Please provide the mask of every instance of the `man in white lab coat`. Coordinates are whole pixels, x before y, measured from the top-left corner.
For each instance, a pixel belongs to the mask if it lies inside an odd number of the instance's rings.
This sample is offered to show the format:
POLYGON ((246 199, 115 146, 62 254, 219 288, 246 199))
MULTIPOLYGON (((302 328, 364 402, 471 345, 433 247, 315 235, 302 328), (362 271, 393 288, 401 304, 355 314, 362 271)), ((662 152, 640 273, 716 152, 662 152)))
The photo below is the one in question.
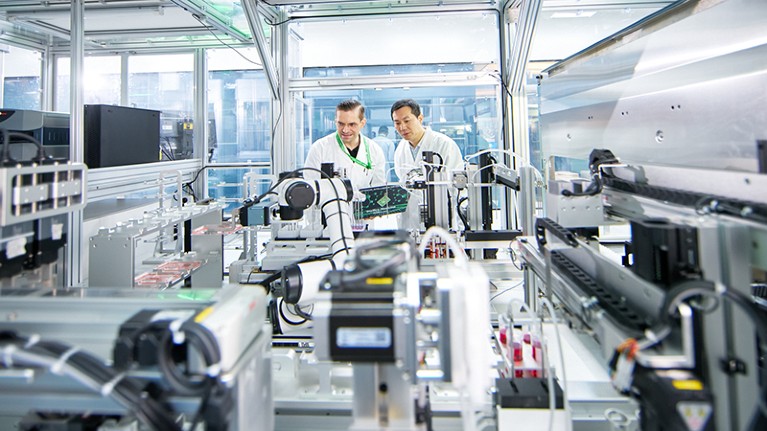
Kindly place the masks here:
MULTIPOLYGON (((336 110, 336 122, 337 132, 319 139, 312 144, 308 153, 304 166, 321 170, 321 164, 333 162, 335 171, 340 172, 342 177, 350 179, 355 192, 361 188, 385 184, 386 161, 383 151, 376 142, 362 135, 361 131, 366 123, 364 106, 357 100, 345 100, 338 104, 336 110)), ((308 179, 320 179, 320 174, 314 171, 306 170, 303 176, 308 179)))
MULTIPOLYGON (((439 163, 439 159, 448 173, 463 166, 462 156, 459 147, 450 137, 423 126, 423 116, 419 104, 411 99, 403 99, 394 103, 391 108, 391 116, 396 130, 403 138, 397 146, 394 156, 394 163, 395 171, 400 181, 406 181, 423 175, 423 169, 424 163, 422 157, 424 151, 431 151, 439 155, 434 162, 439 163)), ((400 219, 400 228, 407 229, 417 229, 421 228, 420 217, 420 206, 422 202, 422 195, 421 191, 415 191, 411 196, 407 209, 400 219)), ((441 226, 448 229, 450 226, 441 226)))

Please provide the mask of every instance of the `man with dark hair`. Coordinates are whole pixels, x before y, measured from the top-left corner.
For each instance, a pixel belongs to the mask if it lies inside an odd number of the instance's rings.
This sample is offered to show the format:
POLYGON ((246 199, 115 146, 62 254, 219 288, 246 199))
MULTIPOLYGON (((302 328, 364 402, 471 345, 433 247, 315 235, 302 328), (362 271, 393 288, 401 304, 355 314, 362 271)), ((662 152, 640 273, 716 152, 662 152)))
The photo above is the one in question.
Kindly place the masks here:
MULTIPOLYGON (((315 141, 310 148, 304 166, 319 169, 322 163, 332 162, 336 171, 340 172, 342 176, 350 179, 355 190, 367 187, 384 184, 386 163, 384 154, 378 143, 360 134, 366 123, 365 114, 365 109, 359 101, 350 99, 340 102, 336 108, 336 127, 337 131, 315 141)), ((320 178, 320 173, 308 170, 303 172, 306 178, 320 178)))
MULTIPOLYGON (((397 146, 394 156, 394 169, 401 182, 423 174, 423 151, 430 151, 439 155, 438 159, 448 172, 462 168, 463 162, 459 146, 448 136, 423 126, 423 115, 419 104, 414 99, 403 99, 395 102, 391 108, 391 116, 396 130, 403 138, 397 146)), ((421 197, 415 192, 410 199, 407 210, 403 215, 400 221, 400 227, 406 229, 416 229, 420 224, 420 213, 421 197)))

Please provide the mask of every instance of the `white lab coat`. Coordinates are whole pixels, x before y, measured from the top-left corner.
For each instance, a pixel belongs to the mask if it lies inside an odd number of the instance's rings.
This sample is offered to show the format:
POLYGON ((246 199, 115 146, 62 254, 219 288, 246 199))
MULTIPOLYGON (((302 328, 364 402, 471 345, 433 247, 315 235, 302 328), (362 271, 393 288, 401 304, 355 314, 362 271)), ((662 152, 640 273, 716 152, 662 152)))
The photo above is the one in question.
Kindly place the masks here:
MULTIPOLYGON (((385 184, 385 175, 386 161, 383 151, 375 141, 361 135, 362 141, 356 158, 364 163, 369 163, 372 168, 368 169, 354 162, 346 152, 341 149, 336 139, 336 132, 314 142, 310 148, 304 166, 321 170, 321 164, 330 162, 334 163, 334 170, 341 173, 342 177, 349 178, 355 191, 363 188, 385 184), (368 148, 369 150, 369 161, 368 158, 368 148)), ((303 176, 308 179, 319 179, 321 175, 317 172, 306 170, 303 176)))
MULTIPOLYGON (((418 150, 414 158, 408 141, 403 139, 399 143, 395 151, 394 160, 395 170, 400 182, 416 177, 423 177, 423 168, 424 164, 422 157, 424 151, 431 151, 440 155, 448 172, 463 168, 463 160, 459 147, 451 138, 441 133, 426 128, 425 133, 418 147, 418 150)), ((411 194, 406 211, 401 215, 399 225, 401 229, 419 229, 421 225, 420 220, 420 206, 423 201, 423 192, 416 190, 411 194)), ((434 161, 438 164, 438 156, 434 161)), ((449 226, 442 226, 448 229, 449 226)))

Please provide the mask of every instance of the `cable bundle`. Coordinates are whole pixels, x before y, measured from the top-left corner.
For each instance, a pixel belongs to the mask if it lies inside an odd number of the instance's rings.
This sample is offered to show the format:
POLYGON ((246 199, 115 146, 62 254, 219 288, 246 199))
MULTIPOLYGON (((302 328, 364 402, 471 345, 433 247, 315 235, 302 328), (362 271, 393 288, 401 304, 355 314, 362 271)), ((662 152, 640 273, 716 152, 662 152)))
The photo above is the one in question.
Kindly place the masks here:
POLYGON ((140 421, 155 430, 170 431, 182 431, 170 409, 147 392, 145 385, 136 380, 116 371, 91 354, 60 342, 40 340, 36 335, 26 340, 8 332, 0 333, 0 357, 4 368, 23 367, 43 368, 59 375, 70 377, 90 389, 114 400, 129 411, 134 413, 140 421))

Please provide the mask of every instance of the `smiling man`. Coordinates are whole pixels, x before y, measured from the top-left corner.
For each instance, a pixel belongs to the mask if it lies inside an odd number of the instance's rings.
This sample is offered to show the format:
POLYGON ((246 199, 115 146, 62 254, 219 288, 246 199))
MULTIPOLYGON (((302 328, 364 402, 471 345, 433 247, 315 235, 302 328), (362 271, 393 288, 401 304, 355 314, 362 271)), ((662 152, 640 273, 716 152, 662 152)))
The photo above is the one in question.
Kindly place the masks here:
MULTIPOLYGON (((336 132, 315 141, 310 148, 304 166, 319 169, 322 163, 334 162, 334 169, 339 172, 342 176, 350 179, 355 190, 362 188, 384 184, 386 161, 383 151, 376 142, 362 135, 361 131, 366 124, 365 109, 359 101, 350 99, 340 102, 336 108, 336 132)), ((304 171, 304 178, 320 178, 319 173, 312 171, 304 171)))
MULTIPOLYGON (((394 103, 391 108, 391 116, 395 129, 403 138, 397 146, 394 156, 394 169, 401 182, 417 176, 423 176, 423 151, 430 151, 438 154, 445 169, 449 172, 461 168, 463 163, 462 157, 459 147, 450 137, 423 126, 423 116, 420 106, 414 99, 402 99, 394 103)), ((418 193, 413 193, 408 204, 408 208, 400 220, 400 227, 404 229, 414 229, 420 226, 420 214, 419 209, 422 200, 418 193)))

